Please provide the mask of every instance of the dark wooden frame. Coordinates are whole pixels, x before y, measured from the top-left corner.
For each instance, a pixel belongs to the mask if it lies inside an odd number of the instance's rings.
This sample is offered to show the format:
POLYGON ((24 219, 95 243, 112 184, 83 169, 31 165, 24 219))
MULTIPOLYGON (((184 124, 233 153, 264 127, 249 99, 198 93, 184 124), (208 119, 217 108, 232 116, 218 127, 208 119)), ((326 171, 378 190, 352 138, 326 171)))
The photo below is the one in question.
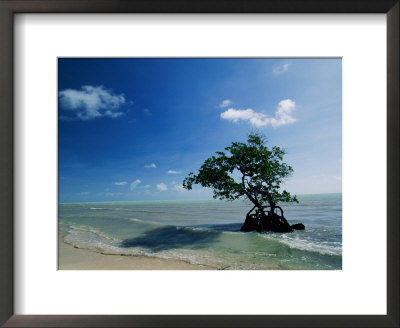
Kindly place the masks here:
POLYGON ((0 0, 0 323, 7 327, 164 327, 168 326, 183 327, 223 327, 394 327, 399 327, 399 187, 400 183, 399 176, 399 51, 399 0, 24 0, 0 0), (250 316, 166 315, 143 316, 139 315, 126 316, 38 315, 14 315, 13 280, 13 191, 14 175, 13 111, 13 13, 386 13, 387 19, 387 243, 387 315, 377 315, 361 316, 353 315, 341 316, 305 315, 301 316, 259 315, 250 316))

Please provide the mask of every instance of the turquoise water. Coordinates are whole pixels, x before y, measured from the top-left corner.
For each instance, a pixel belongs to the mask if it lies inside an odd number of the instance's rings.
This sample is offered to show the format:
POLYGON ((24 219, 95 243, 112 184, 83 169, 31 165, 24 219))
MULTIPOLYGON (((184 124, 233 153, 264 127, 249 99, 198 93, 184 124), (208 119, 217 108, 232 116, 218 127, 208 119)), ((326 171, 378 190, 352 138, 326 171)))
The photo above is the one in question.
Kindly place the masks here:
POLYGON ((337 270, 342 268, 342 194, 321 194, 319 195, 299 195, 300 204, 283 204, 284 214, 290 224, 301 222, 306 226, 306 230, 289 233, 259 233, 255 232, 245 233, 239 231, 245 217, 251 206, 248 202, 240 201, 228 202, 213 200, 191 201, 158 201, 59 204, 59 228, 66 242, 76 247, 89 249, 107 254, 150 256, 168 259, 179 259, 195 264, 201 264, 217 269, 308 269, 337 270))

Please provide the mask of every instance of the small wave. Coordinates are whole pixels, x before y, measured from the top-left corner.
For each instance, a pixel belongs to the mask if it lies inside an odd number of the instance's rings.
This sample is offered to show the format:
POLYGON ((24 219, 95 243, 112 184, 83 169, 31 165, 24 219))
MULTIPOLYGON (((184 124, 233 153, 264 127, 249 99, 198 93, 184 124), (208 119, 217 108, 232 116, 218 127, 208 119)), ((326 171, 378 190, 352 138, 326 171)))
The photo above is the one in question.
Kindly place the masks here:
POLYGON ((225 224, 206 224, 190 226, 177 226, 177 229, 185 229, 195 231, 219 232, 224 233, 238 233, 240 232, 240 228, 242 225, 242 223, 229 223, 225 224))
POLYGON ((323 255, 327 255, 340 256, 342 253, 341 243, 339 247, 325 244, 318 244, 309 240, 301 239, 297 237, 297 236, 293 238, 286 235, 282 235, 278 237, 274 237, 270 235, 263 234, 259 236, 261 236, 264 238, 276 240, 288 246, 293 249, 297 249, 305 251, 314 252, 319 253, 323 255))
POLYGON ((70 225, 68 230, 68 234, 66 235, 64 239, 71 239, 71 241, 74 237, 77 241, 81 236, 82 240, 86 240, 89 233, 93 235, 92 237, 100 237, 107 240, 113 241, 117 241, 117 239, 105 234, 102 232, 92 227, 83 225, 78 226, 76 225, 70 225))
POLYGON ((176 226, 176 229, 179 230, 190 231, 188 232, 193 231, 208 232, 212 232, 212 230, 207 229, 198 227, 182 226, 176 226))
POLYGON ((147 220, 143 220, 135 218, 129 218, 128 220, 132 222, 144 224, 152 226, 163 226, 163 224, 158 222, 147 220))
POLYGON ((186 212, 182 212, 171 210, 160 210, 152 209, 148 210, 144 209, 131 209, 127 208, 126 210, 132 213, 152 214, 163 215, 168 215, 183 216, 183 217, 192 215, 192 213, 186 212))
POLYGON ((148 257, 166 259, 174 259, 183 261, 187 263, 213 267, 215 269, 219 269, 219 266, 208 263, 207 259, 212 259, 212 255, 204 254, 199 255, 189 250, 181 250, 173 249, 157 252, 141 247, 125 248, 120 245, 121 241, 106 235, 100 231, 91 227, 84 226, 70 225, 68 233, 64 238, 64 242, 76 248, 90 250, 98 253, 107 255, 132 256, 148 257))
POLYGON ((114 210, 116 211, 121 210, 126 210, 123 208, 108 208, 96 207, 92 207, 88 209, 93 210, 114 210))

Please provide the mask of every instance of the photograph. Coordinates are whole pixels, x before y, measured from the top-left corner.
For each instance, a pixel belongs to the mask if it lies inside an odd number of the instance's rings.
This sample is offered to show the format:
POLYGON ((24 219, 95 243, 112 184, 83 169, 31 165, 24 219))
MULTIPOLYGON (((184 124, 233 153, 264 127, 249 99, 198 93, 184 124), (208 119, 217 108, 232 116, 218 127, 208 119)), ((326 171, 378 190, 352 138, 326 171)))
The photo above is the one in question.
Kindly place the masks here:
POLYGON ((58 145, 58 270, 342 270, 342 59, 334 57, 320 58, 269 58, 265 57, 167 58, 87 58, 59 57, 57 61, 58 145))

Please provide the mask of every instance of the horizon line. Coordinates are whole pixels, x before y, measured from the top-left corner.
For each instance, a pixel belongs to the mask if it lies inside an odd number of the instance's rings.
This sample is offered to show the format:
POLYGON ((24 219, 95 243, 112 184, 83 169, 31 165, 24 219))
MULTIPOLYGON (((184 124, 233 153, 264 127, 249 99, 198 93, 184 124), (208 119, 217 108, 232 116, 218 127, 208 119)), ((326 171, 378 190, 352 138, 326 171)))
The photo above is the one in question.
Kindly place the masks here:
MULTIPOLYGON (((104 201, 90 201, 82 202, 84 201, 74 202, 58 202, 58 205, 71 204, 85 204, 94 203, 92 204, 101 203, 116 203, 137 202, 150 202, 159 201, 157 202, 166 201, 164 202, 173 201, 201 201, 208 200, 223 201, 230 202, 227 200, 222 200, 211 198, 205 198, 203 199, 175 199, 153 200, 126 200, 104 201)), ((300 196, 319 195, 340 194, 342 194, 342 192, 330 192, 328 193, 310 193, 298 194, 295 196, 300 196)))

